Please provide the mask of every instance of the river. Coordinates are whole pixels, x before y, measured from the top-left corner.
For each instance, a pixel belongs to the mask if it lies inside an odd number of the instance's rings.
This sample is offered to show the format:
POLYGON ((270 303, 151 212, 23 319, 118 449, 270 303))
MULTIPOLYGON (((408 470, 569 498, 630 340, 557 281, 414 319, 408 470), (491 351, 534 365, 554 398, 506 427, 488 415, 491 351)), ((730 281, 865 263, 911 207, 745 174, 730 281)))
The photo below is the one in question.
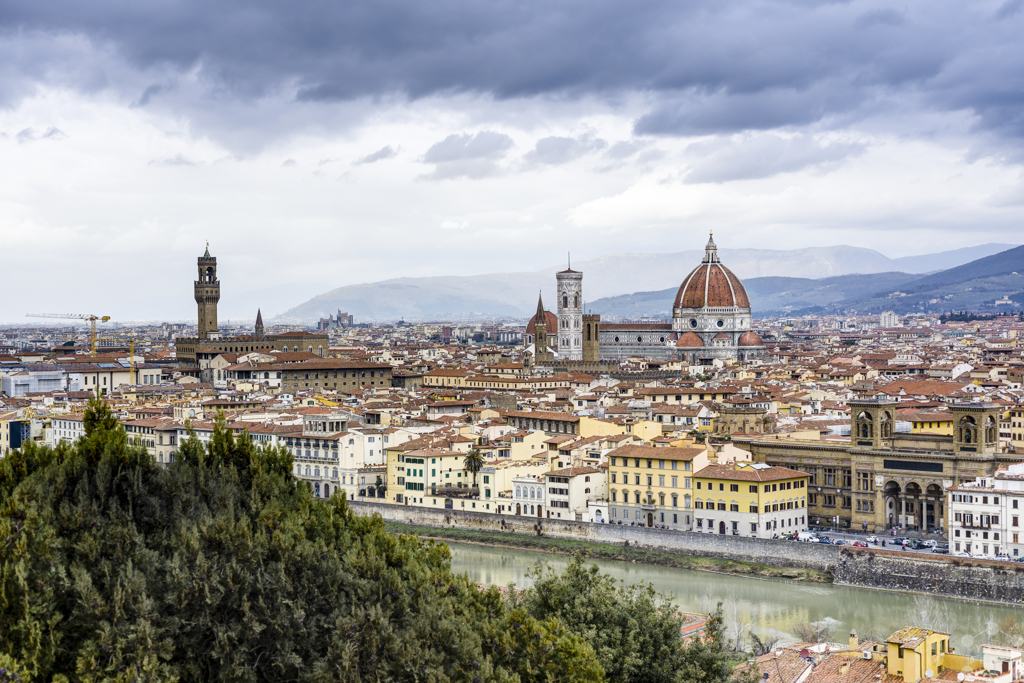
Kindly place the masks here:
MULTIPOLYGON (((962 655, 981 651, 976 647, 983 643, 1005 641, 1004 631, 1013 620, 1024 626, 1024 611, 1017 608, 964 602, 940 598, 831 585, 767 580, 618 561, 596 560, 602 571, 628 583, 648 581, 660 592, 671 594, 682 611, 706 612, 719 601, 723 602, 726 625, 730 630, 748 628, 761 637, 778 637, 783 644, 794 641, 793 628, 800 624, 828 620, 832 627, 832 641, 846 643, 850 630, 855 630, 861 639, 880 639, 905 626, 922 626, 950 633, 954 644, 962 655)), ((468 574, 471 580, 484 584, 528 586, 532 583, 526 574, 538 564, 546 562, 558 572, 568 563, 568 557, 521 550, 450 543, 453 570, 468 574)))

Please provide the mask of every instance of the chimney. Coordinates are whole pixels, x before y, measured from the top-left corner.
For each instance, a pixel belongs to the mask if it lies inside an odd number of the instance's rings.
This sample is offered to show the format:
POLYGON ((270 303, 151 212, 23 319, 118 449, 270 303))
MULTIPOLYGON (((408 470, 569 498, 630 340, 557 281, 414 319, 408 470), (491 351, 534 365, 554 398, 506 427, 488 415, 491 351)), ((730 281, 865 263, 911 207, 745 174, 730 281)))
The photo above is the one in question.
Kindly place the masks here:
POLYGON ((855 631, 851 631, 849 637, 849 646, 851 650, 857 649, 859 644, 857 635, 855 631))

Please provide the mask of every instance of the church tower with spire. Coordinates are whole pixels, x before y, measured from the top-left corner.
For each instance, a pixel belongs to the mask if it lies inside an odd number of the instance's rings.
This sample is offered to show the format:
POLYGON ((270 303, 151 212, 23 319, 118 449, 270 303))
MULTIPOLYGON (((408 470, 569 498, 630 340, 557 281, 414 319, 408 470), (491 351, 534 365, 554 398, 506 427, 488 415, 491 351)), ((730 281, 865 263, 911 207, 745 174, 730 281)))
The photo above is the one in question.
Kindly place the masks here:
POLYGON ((254 329, 255 339, 263 339, 265 335, 265 331, 260 309, 258 309, 257 317, 255 323, 254 329))
POLYGON ((194 295, 198 308, 198 336, 199 340, 215 339, 219 338, 218 329, 217 307, 220 297, 220 283, 217 277, 217 259, 210 255, 208 242, 204 255, 198 258, 198 278, 194 284, 194 295))
POLYGON ((548 338, 550 333, 548 329, 549 316, 552 318, 551 314, 545 311, 542 300, 542 296, 539 293, 537 311, 535 316, 527 330, 529 336, 532 332, 534 351, 534 365, 541 365, 548 364, 554 361, 554 355, 549 349, 548 338))

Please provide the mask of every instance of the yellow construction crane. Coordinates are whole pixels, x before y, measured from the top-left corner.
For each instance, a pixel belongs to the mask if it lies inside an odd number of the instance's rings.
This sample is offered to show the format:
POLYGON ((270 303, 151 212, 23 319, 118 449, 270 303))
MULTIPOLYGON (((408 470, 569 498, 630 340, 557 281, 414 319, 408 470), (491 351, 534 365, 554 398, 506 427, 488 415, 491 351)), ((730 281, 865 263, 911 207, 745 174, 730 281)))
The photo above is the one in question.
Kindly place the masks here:
POLYGON ((49 318, 60 319, 78 319, 90 321, 90 356, 96 356, 96 322, 106 322, 110 320, 110 316, 98 316, 90 314, 27 314, 27 317, 49 318))

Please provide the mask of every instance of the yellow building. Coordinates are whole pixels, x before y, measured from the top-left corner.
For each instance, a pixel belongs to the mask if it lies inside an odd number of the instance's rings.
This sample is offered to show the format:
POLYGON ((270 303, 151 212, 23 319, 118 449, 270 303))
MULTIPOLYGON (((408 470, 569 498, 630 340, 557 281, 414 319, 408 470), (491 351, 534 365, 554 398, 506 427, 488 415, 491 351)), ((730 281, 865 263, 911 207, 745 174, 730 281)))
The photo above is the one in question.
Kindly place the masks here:
POLYGON ((766 538, 807 530, 807 494, 808 474, 783 467, 773 467, 760 463, 741 462, 724 464, 713 463, 694 474, 693 507, 694 522, 692 530, 698 532, 766 538))
POLYGON ((406 451, 399 448, 387 450, 386 502, 401 504, 422 504, 424 497, 438 495, 439 490, 445 487, 459 488, 471 488, 473 481, 472 474, 465 469, 466 453, 439 449, 428 448, 406 451))
POLYGON ((930 678, 937 676, 945 667, 945 659, 949 653, 949 634, 916 627, 908 627, 895 632, 886 640, 887 652, 887 671, 890 676, 901 676, 906 683, 914 683, 926 677, 927 672, 931 672, 930 678))
POLYGON ((609 475, 608 479, 610 518, 611 523, 636 524, 645 526, 664 525, 669 528, 689 530, 691 522, 692 473, 707 466, 708 458, 705 448, 656 447, 637 445, 626 445, 609 452, 609 475))
POLYGON ((949 411, 943 410, 900 411, 897 415, 898 420, 911 422, 912 428, 912 433, 953 435, 953 416, 949 411))

